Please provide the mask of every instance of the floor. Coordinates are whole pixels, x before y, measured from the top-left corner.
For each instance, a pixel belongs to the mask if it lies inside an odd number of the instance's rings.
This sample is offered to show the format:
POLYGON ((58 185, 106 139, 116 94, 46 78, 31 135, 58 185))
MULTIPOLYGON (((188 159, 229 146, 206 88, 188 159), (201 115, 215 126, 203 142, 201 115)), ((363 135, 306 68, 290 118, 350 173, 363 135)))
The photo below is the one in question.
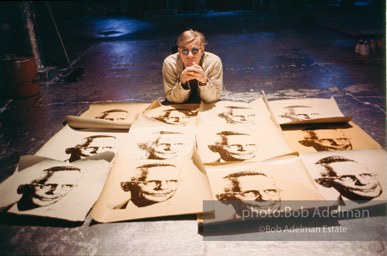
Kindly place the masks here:
MULTIPOLYGON (((385 85, 386 77, 384 44, 376 55, 362 56, 353 53, 357 39, 380 39, 385 37, 370 26, 343 23, 339 15, 318 15, 305 10, 288 12, 278 11, 209 11, 205 14, 187 13, 173 15, 149 16, 144 19, 135 19, 120 15, 91 15, 69 20, 64 25, 64 37, 74 68, 81 68, 85 71, 78 81, 68 83, 62 79, 41 83, 40 94, 26 99, 2 99, 0 108, 0 182, 8 177, 15 168, 20 156, 34 153, 61 129, 66 115, 80 115, 91 103, 114 102, 150 102, 163 96, 161 70, 162 61, 169 54, 176 35, 188 28, 196 29, 206 34, 208 42, 207 50, 220 56, 223 62, 225 89, 222 100, 250 101, 262 96, 262 90, 270 100, 307 97, 324 98, 334 96, 343 113, 352 117, 355 122, 385 148, 386 118, 385 85), (331 20, 336 17, 337 25, 331 20)), ((178 217, 107 224, 94 224, 89 217, 84 223, 74 226, 37 220, 33 223, 26 221, 16 221, 5 218, 0 219, 1 254, 12 255, 233 255, 240 253, 244 255, 326 255, 386 255, 387 241, 204 241, 199 233, 195 216, 178 217)), ((368 221, 372 222, 387 221, 383 216, 368 221)), ((62 57, 62 49, 49 49, 62 57)))

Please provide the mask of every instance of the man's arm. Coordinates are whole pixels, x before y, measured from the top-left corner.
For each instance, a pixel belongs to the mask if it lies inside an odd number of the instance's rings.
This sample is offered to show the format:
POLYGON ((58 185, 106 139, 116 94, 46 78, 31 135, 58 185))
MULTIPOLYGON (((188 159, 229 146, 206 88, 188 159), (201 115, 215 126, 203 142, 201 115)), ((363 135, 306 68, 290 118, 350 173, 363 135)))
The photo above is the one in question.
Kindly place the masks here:
POLYGON ((217 56, 212 54, 213 55, 207 55, 208 60, 205 61, 204 66, 205 73, 208 79, 206 84, 204 85, 199 84, 200 98, 205 102, 211 102, 216 101, 220 99, 223 88, 223 71, 221 59, 217 56))
POLYGON ((183 88, 183 87, 178 77, 178 76, 175 64, 171 63, 171 62, 168 58, 168 57, 164 60, 162 70, 164 90, 167 100, 171 102, 178 103, 182 103, 186 101, 189 97, 190 92, 190 88, 183 88))

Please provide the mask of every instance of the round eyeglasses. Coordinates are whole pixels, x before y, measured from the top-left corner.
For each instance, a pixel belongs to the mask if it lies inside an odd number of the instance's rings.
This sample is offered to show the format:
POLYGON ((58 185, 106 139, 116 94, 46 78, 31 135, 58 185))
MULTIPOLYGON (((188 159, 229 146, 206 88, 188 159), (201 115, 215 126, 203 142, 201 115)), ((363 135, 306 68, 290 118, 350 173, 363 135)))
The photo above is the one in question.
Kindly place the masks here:
POLYGON ((33 186, 38 188, 41 189, 45 188, 51 190, 56 190, 58 187, 63 190, 70 189, 71 189, 77 185, 73 184, 59 184, 45 183, 47 184, 34 183, 33 186))
POLYGON ((181 47, 181 52, 182 54, 187 56, 187 54, 188 56, 191 51, 192 55, 195 55, 199 53, 200 49, 195 47, 190 50, 187 48, 183 47, 182 49, 181 47))
POLYGON ((256 198, 256 197, 265 195, 270 196, 275 196, 279 194, 280 192, 280 190, 278 189, 272 188, 274 189, 255 190, 250 190, 242 192, 235 192, 232 194, 236 195, 240 195, 241 197, 248 198, 256 198))
POLYGON ((155 180, 141 181, 137 181, 137 183, 140 183, 144 185, 145 186, 152 188, 160 187, 162 184, 166 184, 167 186, 172 187, 177 186, 177 185, 179 181, 178 179, 173 179, 169 180, 155 180))
POLYGON ((356 182, 358 180, 358 176, 359 177, 364 180, 371 180, 376 178, 377 174, 375 173, 361 173, 363 174, 351 175, 343 175, 335 177, 331 177, 334 179, 337 179, 343 182, 356 182))

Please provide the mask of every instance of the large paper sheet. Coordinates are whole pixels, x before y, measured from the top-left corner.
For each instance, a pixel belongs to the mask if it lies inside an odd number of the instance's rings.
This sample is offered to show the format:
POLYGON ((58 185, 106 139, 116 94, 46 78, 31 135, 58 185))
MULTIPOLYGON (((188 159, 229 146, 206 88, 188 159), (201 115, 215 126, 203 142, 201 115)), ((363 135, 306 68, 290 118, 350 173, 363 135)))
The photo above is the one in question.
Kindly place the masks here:
POLYGON ((344 205, 350 208, 358 208, 368 206, 375 204, 386 203, 386 192, 387 188, 386 169, 386 151, 379 149, 372 150, 356 150, 346 151, 324 152, 309 153, 301 154, 300 156, 314 182, 316 187, 327 200, 335 200, 340 205, 344 205))
POLYGON ((205 223, 210 223, 239 220, 245 218, 267 216, 274 213, 290 209, 297 210, 293 201, 304 202, 303 207, 308 205, 323 206, 325 200, 315 187, 305 168, 299 158, 295 156, 287 156, 273 160, 257 163, 234 164, 225 166, 208 166, 207 171, 214 200, 219 200, 216 204, 215 211, 213 219, 206 219, 205 223))
POLYGON ((155 102, 142 113, 136 122, 136 127, 162 126, 188 127, 194 127, 196 123, 197 116, 198 110, 200 105, 196 104, 182 104, 162 105, 155 102))
POLYGON ((203 163, 208 164, 218 164, 236 162, 255 161, 257 162, 292 153, 292 151, 287 143, 283 133, 271 119, 266 119, 253 126, 244 127, 231 125, 213 125, 211 126, 203 125, 197 128, 196 136, 198 151, 203 163))
POLYGON ((152 127, 140 129, 132 129, 123 139, 120 147, 118 151, 121 156, 132 159, 142 159, 165 160, 181 157, 191 156, 195 148, 195 137, 193 131, 190 129, 171 127, 159 127, 152 127))
POLYGON ((72 162, 99 154, 108 151, 116 153, 123 137, 124 137, 126 133, 114 132, 95 132, 75 130, 66 125, 37 151, 36 155, 68 162, 72 162))
POLYGON ((351 120, 351 117, 346 116, 342 113, 333 97, 329 99, 315 98, 292 99, 284 100, 268 101, 269 106, 275 117, 279 125, 289 124, 312 123, 324 123, 347 122, 351 120))
POLYGON ((0 207, 9 207, 8 212, 19 215, 28 215, 54 218, 77 222, 84 221, 87 214, 90 210, 99 196, 102 189, 111 166, 110 162, 103 160, 87 160, 68 163, 51 159, 35 156, 26 156, 21 158, 19 166, 12 176, 0 185, 0 191, 2 195, 0 202, 0 207))
POLYGON ((302 153, 324 151, 350 150, 369 149, 374 149, 381 148, 381 145, 377 142, 358 126, 352 122, 347 123, 337 124, 319 124, 295 126, 288 126, 282 130, 291 148, 295 151, 302 153))
POLYGON ((88 110, 83 113, 80 117, 74 116, 66 116, 65 120, 69 126, 75 129, 107 130, 128 130, 139 114, 149 107, 150 103, 115 103, 113 104, 91 104, 88 110))
POLYGON ((242 102, 222 101, 215 102, 211 103, 202 103, 199 110, 198 117, 199 125, 203 124, 208 125, 212 123, 215 124, 222 124, 227 125, 232 124, 240 126, 249 126, 257 124, 263 120, 266 120, 270 118, 270 113, 266 106, 266 104, 262 98, 256 100, 249 103, 242 102))
POLYGON ((129 159, 117 156, 111 172, 106 183, 102 194, 92 212, 93 219, 99 222, 111 222, 163 216, 168 216, 201 213, 203 207, 202 200, 209 200, 212 198, 206 174, 195 165, 191 158, 166 160, 162 161, 158 160, 137 160, 129 159))

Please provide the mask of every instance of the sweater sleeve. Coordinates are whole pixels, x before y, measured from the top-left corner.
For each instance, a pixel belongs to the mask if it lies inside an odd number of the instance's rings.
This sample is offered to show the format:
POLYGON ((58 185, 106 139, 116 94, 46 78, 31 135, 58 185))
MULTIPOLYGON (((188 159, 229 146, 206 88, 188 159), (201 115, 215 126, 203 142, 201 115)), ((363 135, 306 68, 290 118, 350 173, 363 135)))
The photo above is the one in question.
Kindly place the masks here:
POLYGON ((200 98, 205 102, 211 102, 216 101, 220 99, 223 88, 223 71, 221 59, 217 56, 213 54, 208 53, 204 62, 203 67, 208 80, 205 86, 199 86, 200 94, 200 98))
POLYGON ((189 97, 190 89, 183 89, 182 85, 178 76, 176 65, 176 59, 174 55, 171 55, 166 58, 163 63, 162 71, 164 91, 168 101, 176 103, 182 103, 186 101, 189 97))

